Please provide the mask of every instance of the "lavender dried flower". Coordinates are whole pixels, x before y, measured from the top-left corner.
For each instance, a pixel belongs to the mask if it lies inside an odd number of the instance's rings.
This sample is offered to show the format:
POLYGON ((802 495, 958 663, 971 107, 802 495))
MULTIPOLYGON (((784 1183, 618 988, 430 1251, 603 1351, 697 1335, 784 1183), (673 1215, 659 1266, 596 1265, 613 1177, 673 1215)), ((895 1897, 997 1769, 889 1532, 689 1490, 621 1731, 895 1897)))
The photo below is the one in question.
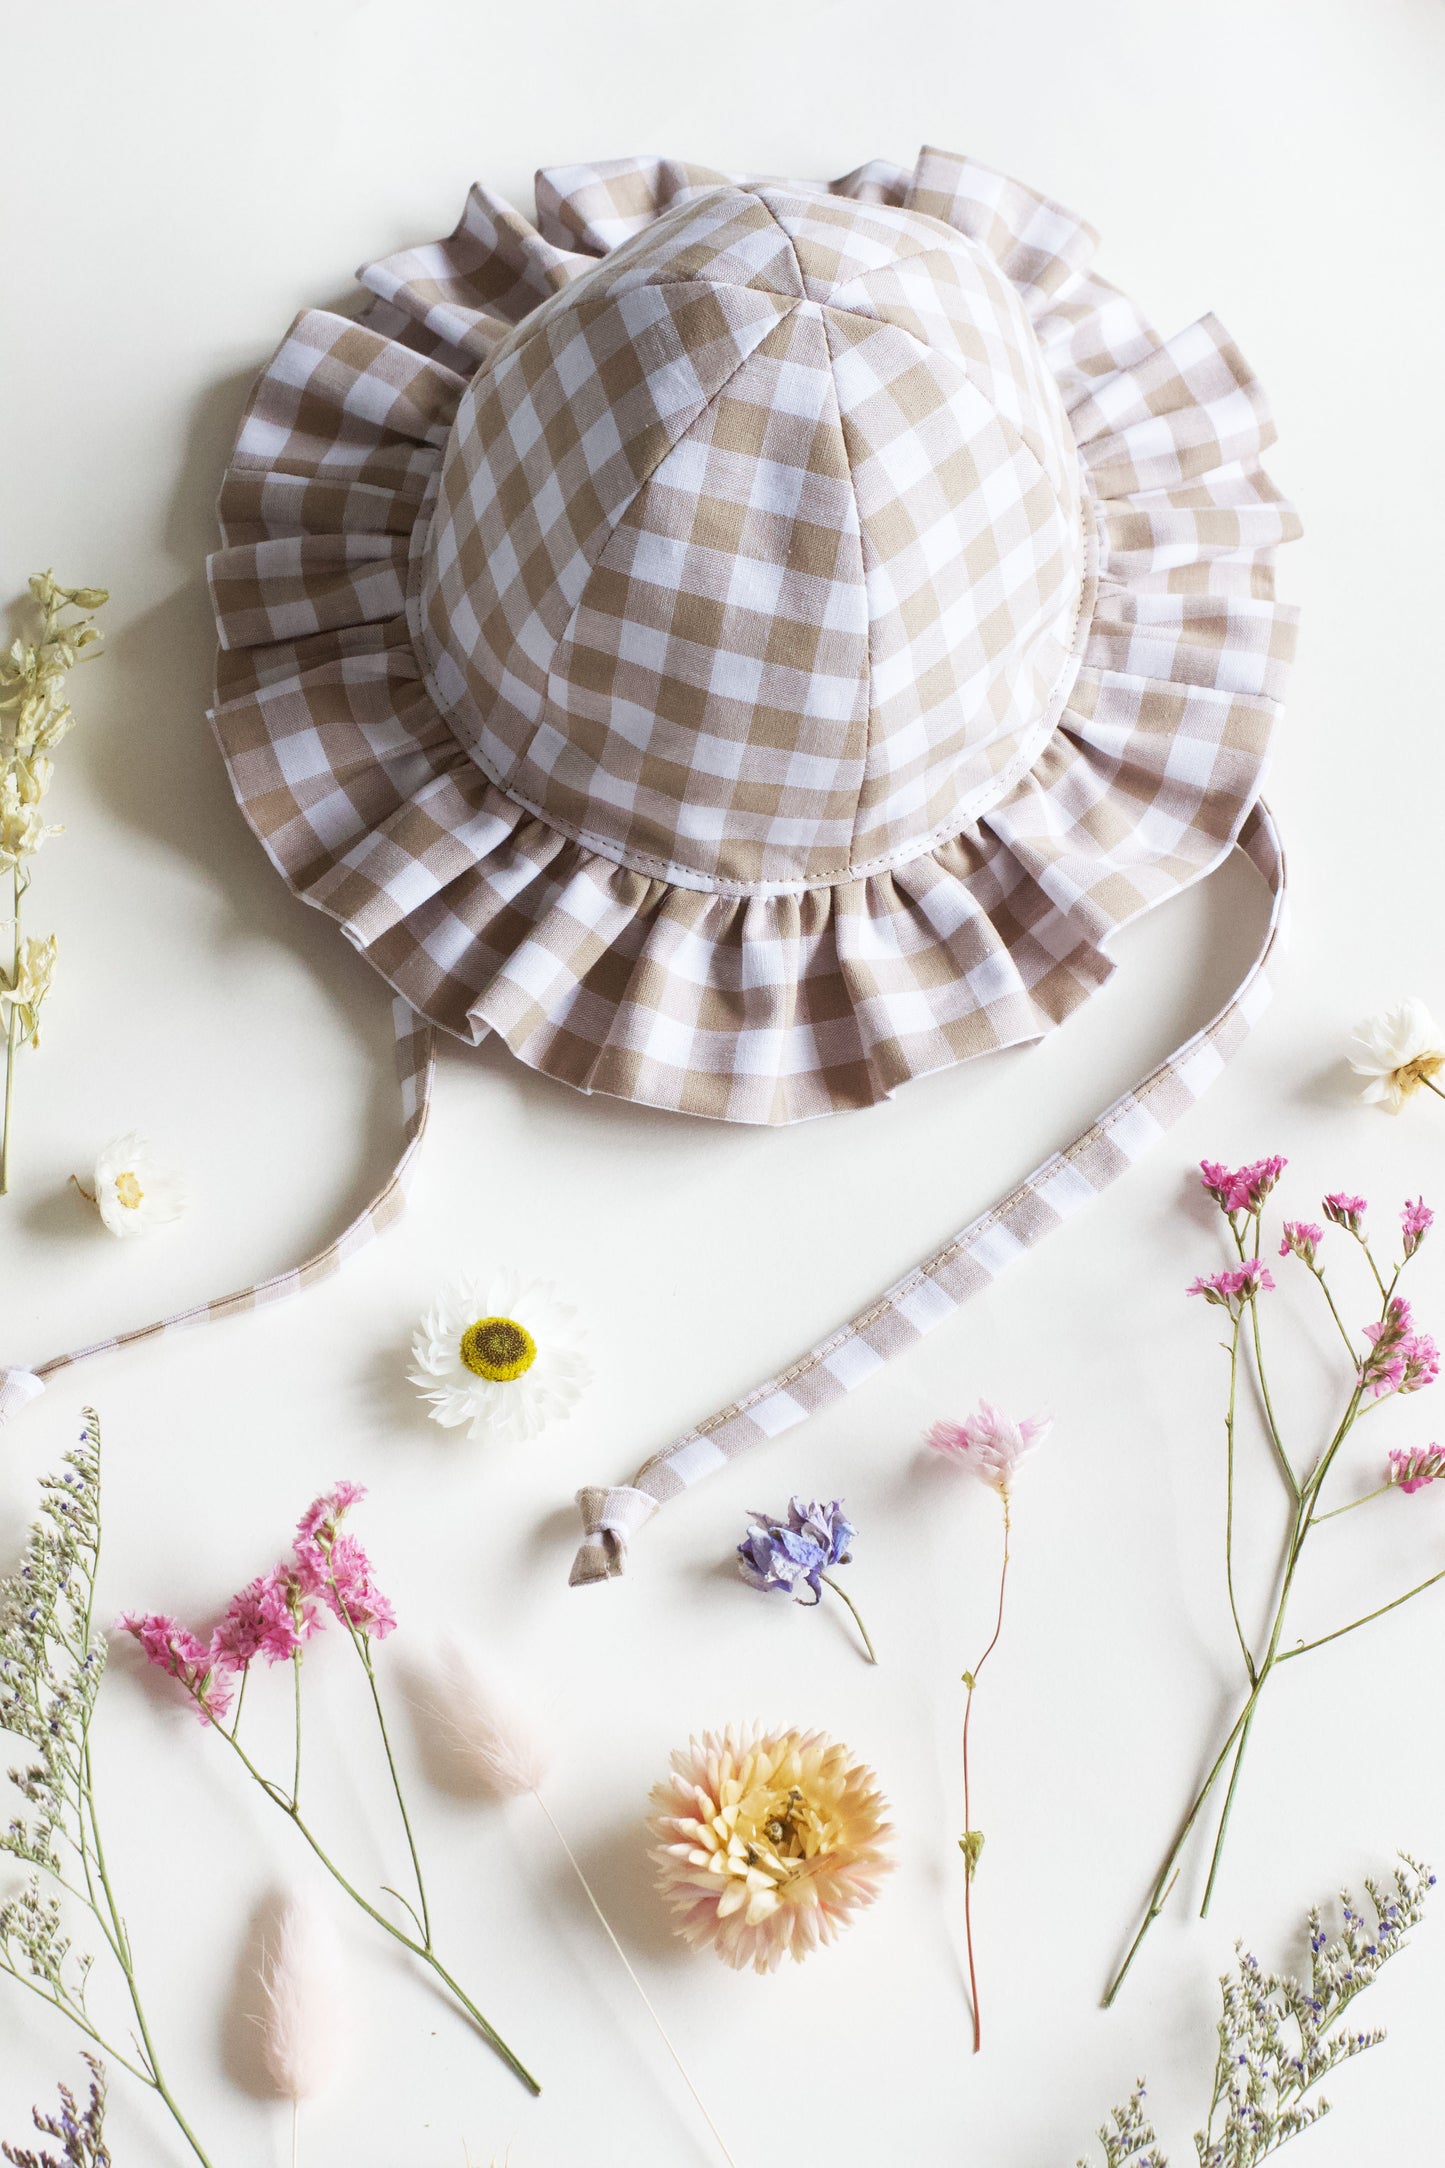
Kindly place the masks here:
POLYGON ((764 1593, 781 1593, 811 1609, 820 1602, 824 1585, 840 1597, 854 1617, 871 1663, 877 1661, 871 1638, 855 1605, 827 1569, 849 1563, 856 1529, 846 1517, 842 1500, 809 1502, 794 1496, 784 1519, 755 1511, 744 1542, 737 1547, 740 1576, 752 1587, 764 1593))
POLYGON ((37 2132, 63 2141, 64 2153, 59 2157, 49 2151, 0 2143, 0 2156, 14 2168, 112 2168, 112 2157, 105 2141, 103 2129, 107 2095, 106 2075, 101 2061, 86 2051, 82 2057, 91 2072, 87 2106, 82 2111, 71 2088, 62 2083, 57 2088, 60 2105, 58 2112, 47 2116, 38 2107, 31 2111, 37 2132))
MULTIPOLYGON (((1358 1996, 1369 1988, 1421 1918, 1434 1875, 1409 1857, 1402 1857, 1390 1887, 1367 1881, 1368 1914, 1348 1892, 1341 1894, 1342 1929, 1332 1940, 1316 1907, 1308 1916, 1311 1967, 1307 1986, 1287 1975, 1265 1973, 1252 1953, 1239 1944, 1237 1968, 1222 1979, 1215 2069, 1205 2127, 1194 2135, 1198 2168, 1252 2168, 1332 2111, 1325 2097, 1306 2098, 1343 2063, 1377 2045, 1386 2035, 1340 2022, 1358 1996)), ((1105 2168, 1169 2168, 1143 2107, 1143 2082, 1097 2133, 1105 2168)))

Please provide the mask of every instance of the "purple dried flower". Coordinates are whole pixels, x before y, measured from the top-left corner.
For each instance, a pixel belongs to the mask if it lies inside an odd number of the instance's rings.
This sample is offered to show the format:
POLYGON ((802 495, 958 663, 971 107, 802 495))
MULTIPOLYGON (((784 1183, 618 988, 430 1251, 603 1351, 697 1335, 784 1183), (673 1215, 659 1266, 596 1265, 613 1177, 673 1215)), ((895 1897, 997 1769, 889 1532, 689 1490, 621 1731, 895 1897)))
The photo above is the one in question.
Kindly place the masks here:
POLYGON ((842 1500, 809 1502, 794 1496, 784 1520, 755 1511, 745 1541, 737 1547, 740 1576, 752 1587, 766 1593, 782 1592, 810 1609, 820 1603, 824 1584, 833 1589, 854 1616, 871 1662, 877 1661, 870 1637, 853 1601, 831 1577, 828 1569, 849 1562, 856 1530, 845 1514, 842 1500))

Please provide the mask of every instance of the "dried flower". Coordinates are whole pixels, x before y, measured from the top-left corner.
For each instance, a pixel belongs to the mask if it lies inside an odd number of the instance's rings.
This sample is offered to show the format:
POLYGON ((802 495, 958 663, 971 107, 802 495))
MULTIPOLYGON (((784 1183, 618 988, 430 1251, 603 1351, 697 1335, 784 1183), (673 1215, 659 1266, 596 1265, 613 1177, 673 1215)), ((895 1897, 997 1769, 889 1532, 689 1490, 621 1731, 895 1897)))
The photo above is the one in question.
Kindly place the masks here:
MULTIPOLYGON (((25 1746, 29 1760, 9 1773, 24 1806, 0 1830, 0 1858, 19 1863, 29 1879, 0 1900, 0 1975, 19 1984, 82 2031, 89 2046, 112 2058, 159 2096, 201 2163, 207 2158, 164 2078, 128 1937, 115 1929, 122 1915, 121 1896, 107 1862, 88 1740, 106 1664, 106 1644, 93 1627, 101 1543, 100 1433, 94 1413, 86 1410, 86 1428, 60 1474, 42 1481, 42 1503, 16 1574, 0 1581, 0 1730, 25 1746), (118 2046, 104 2035, 98 2007, 86 2001, 94 1959, 73 1944, 69 1914, 88 1914, 110 1959, 121 1974, 139 2029, 118 2046)), ((66 2168, 109 2168, 102 2135, 105 2088, 100 2066, 93 2062, 90 2105, 83 2114, 63 2087, 59 2117, 34 2119, 43 2133, 67 2139, 66 2168)), ((0 2148, 17 2168, 60 2168, 51 2158, 13 2147, 0 2148)))
POLYGON ((550 1829, 607 1938, 630 1979, 730 2168, 736 2166, 703 2100, 614 1931, 581 1864, 540 1790, 548 1768, 548 1752, 537 1730, 483 1673, 471 1651, 454 1641, 443 1646, 433 1687, 424 1700, 425 1710, 468 1788, 502 1802, 530 1795, 550 1829))
POLYGON ((1437 1480, 1445 1471, 1445 1449, 1433 1442, 1423 1448, 1393 1449, 1388 1453, 1388 1471, 1386 1477, 1386 1487, 1393 1487, 1411 1495, 1437 1480))
POLYGON ((342 1527, 351 1508, 367 1494, 360 1485, 342 1481, 315 1500, 302 1517, 292 1556, 234 1596, 208 1647, 163 1614, 123 1620, 155 1662, 175 1677, 205 1717, 230 1706, 233 1676, 245 1676, 258 1655, 273 1663, 290 1661, 293 1675, 293 1755, 289 1787, 261 1770, 239 1742, 242 1696, 236 1694, 234 1722, 215 1731, 265 1797, 283 1812, 345 1894, 424 1965, 487 2042, 534 2095, 538 2083, 441 1962, 437 1952, 423 1870, 390 1737, 371 1647, 395 1628, 391 1606, 377 1588, 366 1552, 342 1527), (364 1673, 412 1873, 416 1903, 388 1887, 387 1894, 406 1911, 408 1927, 383 1917, 332 1858, 302 1812, 303 1644, 333 1617, 339 1621, 364 1673))
POLYGON ((184 1178, 158 1158, 150 1144, 134 1131, 113 1140, 99 1155, 93 1173, 93 1200, 107 1230, 123 1239, 176 1220, 185 1210, 188 1195, 184 1178))
POLYGON ((0 662, 0 876, 8 876, 12 895, 10 962, 0 969, 0 1018, 3 1023, 6 1066, 3 1121, 0 1125, 0 1196, 9 1190, 16 1058, 21 1046, 38 1046, 38 1014, 53 977, 56 945, 53 936, 39 942, 22 932, 23 902, 31 882, 30 861, 59 826, 44 819, 43 802, 55 772, 49 754, 69 730, 74 716, 63 695, 66 677, 78 659, 100 639, 88 615, 108 600, 105 589, 85 587, 64 588, 47 572, 29 580, 30 597, 42 615, 37 641, 14 640, 0 662))
MULTIPOLYGON (((1268 1282, 1257 1256, 1264 1230, 1258 1218, 1228 1220, 1234 1260, 1226 1270, 1196 1281, 1192 1291, 1228 1310, 1230 1329, 1223 1348, 1229 1369, 1224 1418, 1223 1523, 1225 1569, 1222 1579, 1243 1674, 1233 1722, 1196 1793, 1152 1884, 1140 1923, 1104 1999, 1111 2004, 1179 1878, 1186 1845, 1218 1787, 1221 1800, 1200 1910, 1208 1913, 1240 1791, 1241 1772, 1265 1693, 1275 1670, 1336 1644, 1445 1582, 1445 1565, 1389 1600, 1307 1640, 1286 1631, 1301 1563, 1316 1524, 1363 1508, 1392 1488, 1420 1487, 1442 1472, 1433 1447, 1423 1454, 1392 1453, 1375 1488, 1335 1506, 1323 1504, 1331 1474, 1348 1465, 1345 1446, 1355 1427, 1386 1397, 1420 1391, 1439 1377, 1440 1355, 1433 1337, 1417 1327, 1409 1301, 1397 1290, 1402 1274, 1410 1270, 1431 1215, 1418 1198, 1404 1208, 1405 1254, 1393 1268, 1382 1270, 1364 1234, 1365 1198, 1335 1191, 1323 1200, 1326 1220, 1352 1234, 1357 1251, 1344 1254, 1367 1268, 1380 1307, 1359 1338, 1351 1332, 1316 1252, 1323 1230, 1311 1222, 1286 1221, 1280 1252, 1304 1257, 1329 1314, 1331 1350, 1343 1341, 1352 1389, 1341 1417, 1334 1416, 1312 1451, 1302 1441, 1300 1419, 1281 1421, 1269 1380, 1267 1350, 1272 1325, 1254 1296, 1268 1282), (1238 1601, 1237 1529, 1259 1507, 1237 1472, 1244 1428, 1257 1413, 1266 1451, 1284 1484, 1286 1496, 1271 1575, 1273 1586, 1260 1628, 1252 1638, 1244 1624, 1254 1607, 1238 1601)), ((1200 2162, 1217 2161, 1200 2140, 1200 2162)), ((1227 2154, 1231 2168, 1249 2156, 1227 2154)))
POLYGON ((1357 1025, 1351 1041, 1350 1066, 1367 1081, 1361 1094, 1365 1101, 1397 1114, 1421 1085, 1439 1091, 1433 1081, 1445 1063, 1445 1036, 1422 1001, 1411 997, 1357 1025))
POLYGON ((849 1563, 856 1530, 845 1516, 841 1500, 809 1502, 794 1496, 785 1519, 779 1519, 756 1511, 744 1542, 737 1547, 740 1577, 750 1586, 765 1593, 782 1593, 809 1608, 818 1606, 824 1585, 833 1591, 853 1614, 870 1661, 877 1661, 872 1641, 854 1602, 827 1569, 849 1563))
POLYGON ((672 1774, 652 1792, 651 1834, 659 1887, 676 1915, 676 1931, 694 1948, 710 1947, 733 1968, 770 1972, 787 1956, 798 1961, 834 1938, 875 1899, 892 1864, 886 1843, 891 1831, 873 1773, 821 1733, 766 1731, 756 1726, 705 1734, 672 1756, 672 1774))
POLYGON ((1407 1201, 1400 1214, 1403 1233, 1404 1257, 1413 1256, 1433 1224, 1434 1211, 1423 1203, 1423 1198, 1412 1202, 1407 1201))
POLYGON ((1274 1290, 1275 1283, 1269 1269, 1257 1258, 1246 1258, 1241 1264, 1198 1278, 1185 1290, 1188 1296, 1201 1295, 1207 1302, 1230 1309, 1231 1315, 1256 1298, 1259 1293, 1274 1290))
POLYGON ((272 1939, 263 1956, 260 1978, 263 1992, 262 2049, 266 2067, 279 2095, 295 2105, 324 2091, 339 2070, 344 2046, 344 1972, 339 1944, 327 1916, 298 1896, 289 1896, 284 1905, 272 1939))
POLYGON ((227 1679, 217 1665, 208 1647, 170 1616, 162 1613, 123 1613, 117 1622, 118 1629, 136 1638, 148 1662, 181 1683, 193 1699, 202 1722, 219 1722, 229 1710, 233 1692, 227 1679))
POLYGON ((39 2151, 7 2142, 0 2145, 0 2156, 14 2168, 112 2168, 112 2157, 104 2138, 104 2122, 107 2100, 107 2082, 103 2063, 91 2053, 82 2050, 82 2058, 91 2073, 87 2104, 82 2110, 71 2088, 62 2083, 57 2088, 60 2104, 58 2112, 46 2114, 36 2107, 31 2113, 36 2131, 63 2141, 63 2159, 47 2150, 39 2151))
POLYGON ((1363 1216, 1368 1208, 1367 1200, 1362 1197, 1341 1192, 1328 1194, 1323 1201, 1323 1209, 1327 1219, 1359 1237, 1363 1231, 1363 1216))
POLYGON ((491 1798, 503 1800, 537 1793, 547 1773, 548 1757, 539 1733, 519 1711, 505 1702, 486 1678, 472 1652, 452 1640, 439 1653, 435 1689, 427 1696, 427 1708, 445 1750, 469 1788, 491 1798))
POLYGON ((1370 1344, 1370 1352, 1360 1366, 1359 1381, 1362 1389, 1377 1399, 1391 1392, 1409 1393, 1435 1382, 1439 1367, 1439 1351, 1432 1336, 1415 1330, 1409 1302, 1397 1295, 1388 1301, 1382 1318, 1363 1327, 1363 1336, 1370 1344))
POLYGON ((1316 1223, 1285 1220, 1278 1254, 1282 1257, 1294 1254, 1312 1268, 1316 1264, 1318 1249, 1324 1239, 1324 1230, 1316 1223))
POLYGON ((443 1291, 424 1318, 411 1346, 415 1369, 408 1375, 430 1405, 431 1418, 448 1429, 466 1426, 469 1439, 491 1435, 504 1442, 527 1440, 568 1415, 591 1376, 580 1350, 574 1311, 561 1303, 550 1286, 506 1270, 485 1283, 465 1277, 443 1291))
POLYGON ((1284 1157, 1273 1155, 1235 1170, 1207 1160, 1200 1163, 1202 1184, 1208 1194, 1216 1200, 1227 1215, 1258 1212, 1288 1163, 1284 1157))
MULTIPOLYGON (((1253 2168, 1331 2111, 1328 2100, 1306 2098, 1342 2064, 1383 2041, 1382 2031, 1334 2030, 1355 1999, 1373 1985, 1384 1965, 1403 1948, 1409 1931, 1419 1922, 1434 1875, 1407 1858, 1396 1871, 1392 1888, 1366 1883, 1373 1919, 1345 1892, 1342 1933, 1331 1941, 1317 1908, 1307 1915, 1311 1961, 1309 1982, 1265 1972, 1244 1945, 1237 1945, 1237 1969, 1221 1981, 1222 2009, 1216 2032, 1217 2054, 1206 2122, 1193 2141, 1198 2168, 1253 2168)), ((1144 2106, 1143 2082, 1097 2133, 1106 2168, 1169 2168, 1144 2106)))
POLYGON ((976 1413, 958 1422, 938 1421, 926 1434, 924 1443, 968 1469, 1003 1496, 1007 1496, 1021 1462, 1048 1437, 1054 1424, 1051 1416, 1011 1417, 986 1400, 980 1400, 976 1413))
POLYGON ((0 969, 0 1024, 8 1034, 13 1019, 20 1044, 39 1045, 39 1012, 52 984, 58 945, 53 935, 44 939, 28 938, 20 950, 13 982, 0 969))

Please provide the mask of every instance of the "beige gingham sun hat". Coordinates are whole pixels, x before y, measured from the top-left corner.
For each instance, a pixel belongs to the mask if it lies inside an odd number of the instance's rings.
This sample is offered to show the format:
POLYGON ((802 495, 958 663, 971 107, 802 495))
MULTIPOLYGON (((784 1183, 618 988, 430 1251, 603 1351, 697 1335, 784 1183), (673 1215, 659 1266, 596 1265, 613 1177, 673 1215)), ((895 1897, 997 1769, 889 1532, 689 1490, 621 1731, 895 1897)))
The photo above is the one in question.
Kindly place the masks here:
POLYGON ((735 1121, 780 1123, 880 1100, 909 1078, 1046 1032, 1108 975, 1108 936, 1218 863, 1257 795, 1294 627, 1273 598, 1272 551, 1296 524, 1257 462, 1272 432, 1255 378, 1213 318, 1166 343, 1087 266, 1095 236, 1065 211, 968 160, 925 150, 914 173, 875 163, 831 185, 756 181, 652 159, 543 172, 537 228, 478 187, 451 239, 364 267, 361 318, 306 311, 259 379, 220 498, 225 545, 210 562, 221 650, 215 725, 245 817, 294 891, 335 919, 416 1013, 466 1042, 498 1033, 524 1062, 580 1089, 735 1121))
MULTIPOLYGON (((1244 846, 1276 894, 1264 948, 1245 985, 1210 1026, 1012 1194, 830 1340, 653 1459, 628 1486, 581 1493, 587 1539, 574 1578, 619 1572, 629 1537, 667 1495, 868 1375, 1115 1175, 1197 1096, 1259 1009, 1283 869, 1259 789, 1293 641, 1294 614, 1274 601, 1273 551, 1298 525, 1258 462, 1273 433, 1258 382, 1213 317, 1168 341, 1090 267, 1093 232, 1060 206, 970 160, 925 149, 912 173, 877 161, 831 184, 746 179, 655 158, 541 172, 535 227, 479 186, 450 239, 364 266, 361 313, 304 312, 257 381, 219 498, 223 545, 209 563, 220 645, 214 725, 242 811, 290 887, 337 922, 394 988, 407 1105, 408 1153, 380 1199, 310 1264, 170 1324, 265 1301, 331 1269, 391 1213, 426 1116, 433 1027, 471 1044, 498 1033, 524 1062, 579 1089, 738 1122, 781 1123, 879 1101, 908 1079, 1047 1032, 1110 974, 1109 937, 1244 846)), ((0 1380, 0 1406, 33 1390, 60 1359, 0 1380)))

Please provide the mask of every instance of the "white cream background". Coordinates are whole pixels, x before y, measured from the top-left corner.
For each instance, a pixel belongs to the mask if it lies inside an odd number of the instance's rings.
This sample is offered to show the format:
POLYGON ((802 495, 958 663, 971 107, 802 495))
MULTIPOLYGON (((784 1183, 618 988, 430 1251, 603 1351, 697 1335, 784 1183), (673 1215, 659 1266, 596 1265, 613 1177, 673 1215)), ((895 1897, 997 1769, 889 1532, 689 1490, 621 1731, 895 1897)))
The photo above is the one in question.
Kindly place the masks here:
MULTIPOLYGON (((1213 307, 1265 377, 1282 430, 1271 464, 1308 526, 1283 575, 1306 623, 1272 794, 1292 853, 1295 937, 1270 1016, 1212 1096, 1131 1179, 878 1383, 670 1508, 644 1537, 628 1584, 569 1592, 576 1484, 611 1478, 807 1344, 996 1195, 1211 1012, 1237 975, 1260 923, 1251 876, 1230 870, 1122 939, 1113 984, 1048 1046, 915 1084, 887 1108, 779 1133, 737 1132, 571 1095, 495 1051, 447 1052, 409 1216, 338 1280, 296 1303, 71 1372, 0 1440, 0 1562, 13 1565, 36 1492, 94 1400, 107 1440, 105 1606, 158 1605, 201 1620, 275 1555, 310 1495, 342 1473, 373 1486, 360 1526, 402 1617, 386 1676, 447 1627, 473 1634, 552 1713, 555 1806, 744 2168, 795 2161, 1037 2168, 1069 2162, 1140 2071, 1177 2168, 1208 2086, 1218 1974, 1242 1933, 1268 1962, 1299 1961, 1305 1906, 1409 1847, 1445 1864, 1445 1750, 1438 1718, 1445 1593, 1280 1678, 1259 1724, 1212 1918, 1198 1922, 1199 1853, 1113 2014, 1096 2003, 1235 1687, 1222 1579, 1218 1321, 1181 1294, 1220 1249, 1188 1171, 1200 1155, 1290 1154, 1288 1204, 1306 1214, 1326 1186, 1445 1200, 1445 1108, 1428 1101, 1394 1124, 1357 1105, 1340 1054, 1356 1014, 1406 990, 1445 1006, 1438 917, 1441 70, 1445 20, 1435 0, 1220 0, 1214 5, 782 0, 515 9, 337 0, 73 4, 6 23, 3 594, 41 565, 113 587, 108 655, 81 678, 31 921, 62 943, 43 1052, 21 1075, 17 1189, 0 1208, 0 1356, 31 1361, 286 1265, 342 1224, 388 1166, 398 1128, 382 985, 329 924, 292 901, 240 822, 204 723, 211 633, 202 575, 214 493, 248 381, 298 308, 343 300, 356 262, 449 231, 476 176, 527 204, 535 165, 650 147, 738 168, 829 174, 930 141, 970 151, 1075 205, 1102 229, 1101 266, 1171 331, 1213 307), (690 1730, 750 1715, 831 1730, 876 1765, 897 1808, 899 1870, 883 1901, 834 1949, 780 1978, 736 1977, 670 1939, 639 1828, 649 1785, 690 1730), (488 1451, 428 1425, 404 1377, 411 1324, 443 1277, 508 1258, 560 1281, 588 1319, 597 1382, 572 1423, 532 1448, 488 1451), (999 1526, 992 1499, 919 1455, 919 1430, 983 1394, 1058 1418, 1020 1496, 1011 1618, 977 1706, 978 1920, 987 2048, 971 2059, 961 1978, 959 1673, 987 1638, 999 1526), (746 1510, 794 1490, 846 1496, 861 1531, 850 1579, 884 1661, 862 1665, 842 1618, 764 1602, 728 1570, 746 1510), (191 1170, 190 1216, 145 1244, 112 1243, 65 1185, 109 1136, 139 1125, 191 1170)), ((355 2045, 348 2079, 304 2119, 306 2168, 457 2168, 510 2151, 511 2168, 702 2168, 707 2137, 531 1810, 480 1813, 434 1790, 399 1725, 448 1952, 547 2086, 534 2105, 408 1968, 345 1915, 355 2045)), ((244 1977, 259 1915, 287 1878, 327 1897, 287 1828, 171 1699, 119 1659, 104 1694, 98 1752, 114 1861, 170 2069, 219 2168, 288 2158, 285 2113, 256 2096, 244 1977)), ((1435 2159, 1445 1903, 1364 2007, 1392 2039, 1335 2081, 1336 2118, 1300 2145, 1315 2168, 1435 2159)), ((368 1884, 402 1871, 355 1680, 332 1645, 309 1666, 311 1803, 368 1884)), ((1382 1504, 1321 1534, 1296 1610, 1300 1631, 1321 1630, 1445 1562, 1445 1496, 1382 1504)), ((79 2065, 61 2022, 0 1981, 0 2133, 79 2065)), ((1306 1436, 1330 1342, 1296 1267, 1273 1302, 1291 1431, 1306 1436)), ((117 2168, 184 2159, 167 2121, 119 2077, 110 2125, 117 2168)), ((1257 1618, 1282 1503, 1257 1450, 1245 1541, 1257 1618)), ((1425 1442, 1442 1421, 1426 1397, 1364 1434, 1358 1487, 1388 1443, 1425 1442)), ((1445 1325, 1445 1236, 1417 1268, 1421 1316, 1445 1325)))

